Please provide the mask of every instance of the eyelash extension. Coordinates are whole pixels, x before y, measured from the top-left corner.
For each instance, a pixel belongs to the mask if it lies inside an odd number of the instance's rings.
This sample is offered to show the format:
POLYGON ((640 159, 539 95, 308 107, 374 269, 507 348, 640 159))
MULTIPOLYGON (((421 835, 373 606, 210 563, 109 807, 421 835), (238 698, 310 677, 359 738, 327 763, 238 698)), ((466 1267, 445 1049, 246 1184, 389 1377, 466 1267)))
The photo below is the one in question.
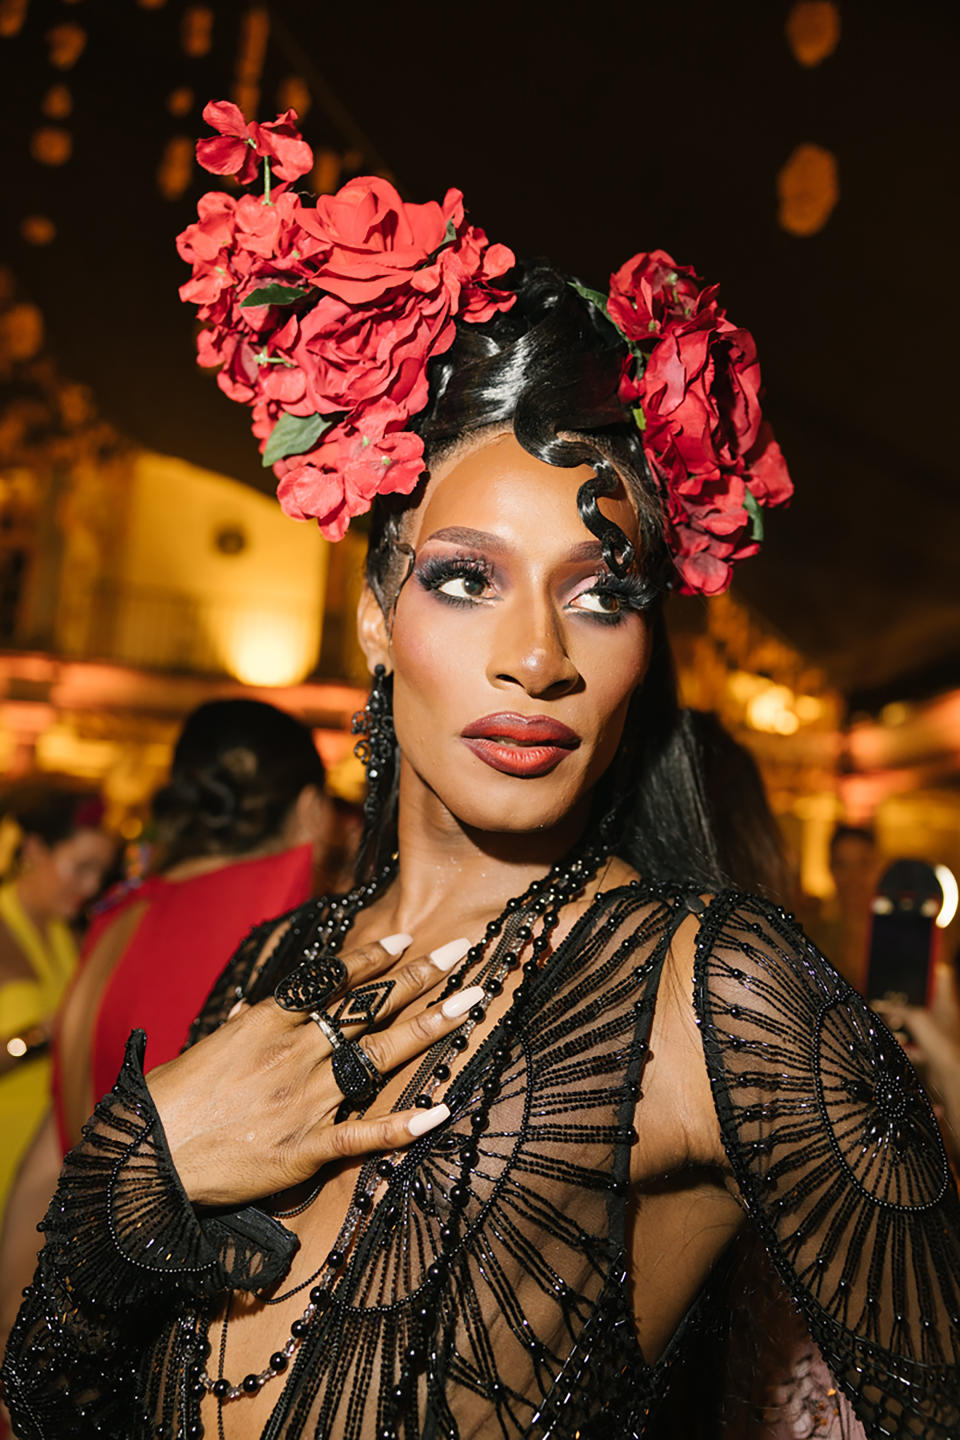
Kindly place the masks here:
POLYGON ((486 561, 477 556, 457 555, 453 556, 428 556, 417 564, 414 574, 419 584, 426 590, 436 593, 440 600, 452 606, 466 607, 476 603, 471 599, 441 593, 439 587, 450 579, 461 578, 475 578, 487 586, 492 581, 492 569, 486 561))
POLYGON ((607 572, 602 572, 596 576, 596 582, 590 591, 581 592, 581 594, 591 593, 606 596, 613 596, 620 600, 622 608, 617 612, 606 614, 591 612, 589 618, 605 624, 615 624, 621 621, 625 612, 642 613, 650 607, 656 597, 656 592, 649 584, 636 575, 617 576, 607 572))

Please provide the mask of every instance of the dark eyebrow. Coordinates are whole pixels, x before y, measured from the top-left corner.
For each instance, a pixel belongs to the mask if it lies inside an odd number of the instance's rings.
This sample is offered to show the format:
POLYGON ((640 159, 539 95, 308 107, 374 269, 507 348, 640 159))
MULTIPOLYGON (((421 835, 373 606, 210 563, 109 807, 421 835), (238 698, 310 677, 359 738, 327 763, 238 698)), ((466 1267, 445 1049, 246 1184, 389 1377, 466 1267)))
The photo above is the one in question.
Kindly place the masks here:
POLYGON ((502 552, 508 548, 504 541, 491 533, 465 527, 446 527, 432 533, 424 543, 435 541, 447 542, 478 549, 484 549, 502 552))
MULTIPOLYGON (((502 553, 510 548, 503 539, 490 533, 467 527, 445 527, 429 535, 424 543, 435 541, 451 543, 478 549, 502 553)), ((602 559, 602 547, 598 541, 592 540, 579 543, 570 550, 566 558, 571 562, 587 560, 602 559)))

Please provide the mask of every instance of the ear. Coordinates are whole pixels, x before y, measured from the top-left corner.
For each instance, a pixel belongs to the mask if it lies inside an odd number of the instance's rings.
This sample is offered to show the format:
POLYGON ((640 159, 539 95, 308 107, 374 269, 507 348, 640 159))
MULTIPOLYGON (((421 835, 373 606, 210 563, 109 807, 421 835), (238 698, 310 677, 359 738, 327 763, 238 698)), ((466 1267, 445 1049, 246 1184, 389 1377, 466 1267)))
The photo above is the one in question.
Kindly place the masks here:
POLYGON ((364 583, 358 604, 357 616, 358 640, 372 675, 376 665, 382 664, 389 674, 393 669, 392 649, 384 615, 379 603, 368 584, 364 583))

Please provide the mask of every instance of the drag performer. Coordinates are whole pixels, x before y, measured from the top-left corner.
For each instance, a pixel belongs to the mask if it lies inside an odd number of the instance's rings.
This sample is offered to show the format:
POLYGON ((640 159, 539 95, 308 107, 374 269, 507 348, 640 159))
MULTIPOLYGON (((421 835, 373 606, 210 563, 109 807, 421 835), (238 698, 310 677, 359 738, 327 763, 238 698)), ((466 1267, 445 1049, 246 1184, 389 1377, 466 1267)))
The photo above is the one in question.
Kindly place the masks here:
POLYGON ((143 1077, 141 1034, 66 1165, 45 1222, 45 1247, 7 1351, 5 1391, 20 1439, 92 1435, 282 1440, 713 1435, 735 1432, 737 1324, 726 1334, 725 1273, 738 1231, 756 1236, 830 1371, 784 1382, 804 1433, 945 1439, 960 1434, 960 1209, 933 1115, 898 1044, 779 907, 725 888, 687 725, 677 710, 660 606, 667 587, 716 594, 761 538, 761 510, 791 492, 781 455, 760 417, 755 346, 696 275, 659 251, 636 255, 613 275, 609 295, 587 290, 544 263, 522 265, 466 220, 459 191, 437 204, 406 204, 384 179, 359 179, 310 206, 291 188, 312 162, 289 113, 264 126, 219 103, 204 113, 218 133, 198 146, 200 162, 257 190, 206 195, 180 249, 194 269, 183 295, 201 306, 200 355, 230 397, 247 404, 288 515, 316 518, 331 541, 370 508, 369 563, 358 623, 374 686, 359 723, 369 779, 366 844, 358 886, 252 932, 214 988, 183 1055, 143 1077), (684 1381, 684 1361, 710 1341, 718 1363, 684 1381), (701 1414, 670 1421, 695 1393, 701 1414))

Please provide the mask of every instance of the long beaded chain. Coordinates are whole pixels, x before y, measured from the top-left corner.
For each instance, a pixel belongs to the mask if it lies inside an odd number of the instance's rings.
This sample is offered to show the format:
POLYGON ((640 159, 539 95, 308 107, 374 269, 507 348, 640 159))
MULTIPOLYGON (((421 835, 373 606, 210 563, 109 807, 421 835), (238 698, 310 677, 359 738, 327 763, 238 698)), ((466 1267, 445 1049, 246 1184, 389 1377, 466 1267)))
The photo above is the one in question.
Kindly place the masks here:
MULTIPOLYGON (((481 1023, 491 1002, 502 993, 507 975, 522 965, 523 976, 501 1025, 507 1036, 515 1029, 532 981, 543 966, 562 907, 585 888, 609 854, 613 816, 602 822, 596 839, 572 859, 555 865, 546 877, 533 883, 523 895, 509 900, 500 915, 488 923, 482 939, 469 949, 460 968, 450 975, 436 1003, 441 1003, 463 986, 473 967, 480 967, 472 982, 483 987, 483 998, 470 1008, 460 1028, 431 1046, 393 1107, 396 1112, 412 1106, 431 1109, 435 1090, 451 1078, 451 1060, 468 1049, 471 1032, 481 1023), (521 960, 527 946, 530 958, 521 960)), ((332 1250, 312 1275, 265 1304, 280 1304, 310 1286, 307 1306, 290 1327, 289 1339, 269 1357, 267 1367, 235 1384, 224 1377, 229 1300, 222 1323, 217 1377, 211 1377, 204 1363, 211 1352, 210 1342, 201 1331, 203 1316, 193 1317, 194 1360, 188 1365, 187 1382, 194 1396, 210 1392, 217 1398, 219 1439, 224 1440, 223 1404, 258 1393, 262 1386, 285 1372, 315 1317, 330 1307, 337 1276, 342 1271, 362 1220, 372 1209, 378 1184, 394 1175, 395 1162, 385 1155, 370 1157, 361 1168, 350 1205, 332 1250)), ((456 1239, 460 1214, 469 1196, 469 1172, 479 1159, 476 1144, 488 1122, 490 1108, 500 1087, 497 1074, 484 1080, 480 1105, 470 1119, 475 1139, 462 1153, 460 1178, 450 1189, 451 1215, 441 1232, 441 1247, 427 1271, 427 1281, 436 1293, 447 1268, 447 1252, 456 1239)), ((339 951, 358 911, 371 901, 396 872, 395 858, 371 881, 333 903, 323 940, 308 945, 301 954, 307 959, 339 951)), ((402 1375, 393 1392, 394 1409, 400 1412, 409 1386, 402 1375)), ((509 1045, 503 1041, 492 1050, 492 1063, 499 1070, 509 1056, 509 1045)), ((304 1202, 277 1215, 301 1214, 321 1191, 318 1184, 304 1202)), ((423 1347, 414 1343, 406 1352, 413 1367, 423 1347)))

